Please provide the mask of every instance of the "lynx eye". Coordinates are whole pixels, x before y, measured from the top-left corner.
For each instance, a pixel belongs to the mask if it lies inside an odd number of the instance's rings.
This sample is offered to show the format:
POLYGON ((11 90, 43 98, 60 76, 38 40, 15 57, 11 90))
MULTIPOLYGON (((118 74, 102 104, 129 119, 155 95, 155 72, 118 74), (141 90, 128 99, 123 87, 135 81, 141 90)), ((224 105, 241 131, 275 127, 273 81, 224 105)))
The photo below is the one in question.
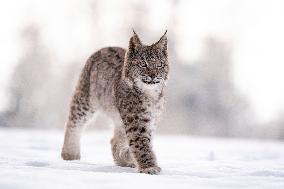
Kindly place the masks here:
POLYGON ((158 62, 156 65, 157 68, 161 68, 165 65, 161 62, 158 62))
POLYGON ((139 64, 140 67, 147 67, 147 65, 145 61, 141 61, 139 64))

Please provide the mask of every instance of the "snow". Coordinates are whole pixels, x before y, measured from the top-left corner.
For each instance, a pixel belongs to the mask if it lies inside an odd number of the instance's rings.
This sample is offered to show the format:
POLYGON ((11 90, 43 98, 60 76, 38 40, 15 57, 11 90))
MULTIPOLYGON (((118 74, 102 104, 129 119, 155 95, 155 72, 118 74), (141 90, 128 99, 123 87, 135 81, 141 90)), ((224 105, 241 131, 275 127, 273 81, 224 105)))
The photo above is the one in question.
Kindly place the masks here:
POLYGON ((0 189, 30 189, 37 188, 44 189, 48 188, 57 189, 80 188, 84 189, 93 188, 133 188, 137 189, 142 188, 152 188, 156 187, 165 189, 170 188, 189 188, 193 189, 206 188, 214 189, 217 188, 253 188, 257 189, 266 188, 276 189, 284 188, 284 143, 275 141, 263 140, 225 139, 170 135, 158 135, 155 137, 154 146, 162 171, 160 175, 149 175, 137 173, 135 169, 115 166, 112 160, 109 141, 112 135, 112 131, 86 131, 83 137, 82 146, 82 161, 63 161, 60 157, 60 151, 63 138, 63 131, 34 130, 22 129, 0 129, 0 189))

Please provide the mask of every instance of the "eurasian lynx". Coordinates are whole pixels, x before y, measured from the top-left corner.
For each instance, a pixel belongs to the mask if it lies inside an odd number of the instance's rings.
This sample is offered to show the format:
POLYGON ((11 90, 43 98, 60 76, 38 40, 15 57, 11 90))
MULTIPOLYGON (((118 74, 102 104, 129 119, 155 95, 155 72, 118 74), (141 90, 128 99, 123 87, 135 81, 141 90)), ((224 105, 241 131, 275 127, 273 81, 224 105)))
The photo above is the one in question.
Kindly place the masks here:
POLYGON ((87 61, 83 69, 76 89, 71 102, 69 117, 66 126, 64 143, 61 155, 64 160, 75 160, 80 159, 80 139, 81 133, 85 124, 94 113, 100 110, 106 113, 114 121, 115 127, 114 135, 111 141, 113 158, 117 165, 122 166, 136 167, 140 173, 158 174, 161 170, 156 161, 156 157, 152 149, 151 141, 152 139, 152 132, 165 102, 164 95, 164 89, 167 82, 169 69, 167 47, 166 31, 159 41, 149 46, 143 45, 135 31, 129 42, 129 46, 127 50, 117 47, 110 47, 104 48, 94 53, 87 61))

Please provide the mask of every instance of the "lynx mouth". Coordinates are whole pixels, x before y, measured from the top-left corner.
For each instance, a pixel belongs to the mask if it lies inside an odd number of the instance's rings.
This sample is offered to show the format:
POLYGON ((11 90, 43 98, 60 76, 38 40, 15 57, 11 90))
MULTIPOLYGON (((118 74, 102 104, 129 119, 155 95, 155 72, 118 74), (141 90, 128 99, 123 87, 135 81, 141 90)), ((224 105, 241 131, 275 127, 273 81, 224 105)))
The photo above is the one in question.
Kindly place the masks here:
POLYGON ((156 84, 160 83, 160 81, 156 81, 152 80, 153 81, 148 81, 142 80, 143 83, 150 85, 156 84))

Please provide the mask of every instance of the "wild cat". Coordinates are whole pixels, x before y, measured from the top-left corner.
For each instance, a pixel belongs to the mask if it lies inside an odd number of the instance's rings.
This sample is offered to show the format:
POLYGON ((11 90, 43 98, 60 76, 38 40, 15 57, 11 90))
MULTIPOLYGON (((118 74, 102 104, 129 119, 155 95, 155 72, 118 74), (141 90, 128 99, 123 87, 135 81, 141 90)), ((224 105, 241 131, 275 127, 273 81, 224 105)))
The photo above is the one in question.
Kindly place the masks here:
POLYGON ((152 148, 152 132, 162 111, 165 101, 164 92, 168 77, 169 69, 166 32, 157 42, 151 45, 144 45, 139 38, 135 31, 130 39, 128 49, 126 50, 119 47, 106 47, 94 53, 87 61, 83 69, 77 86, 71 102, 69 115, 65 130, 65 137, 61 155, 64 160, 76 160, 80 159, 80 137, 85 124, 93 115, 96 111, 104 111, 115 123, 114 135, 111 141, 112 152, 115 163, 120 166, 136 167, 140 173, 154 174, 158 174, 161 170, 157 163, 155 154, 152 148))

